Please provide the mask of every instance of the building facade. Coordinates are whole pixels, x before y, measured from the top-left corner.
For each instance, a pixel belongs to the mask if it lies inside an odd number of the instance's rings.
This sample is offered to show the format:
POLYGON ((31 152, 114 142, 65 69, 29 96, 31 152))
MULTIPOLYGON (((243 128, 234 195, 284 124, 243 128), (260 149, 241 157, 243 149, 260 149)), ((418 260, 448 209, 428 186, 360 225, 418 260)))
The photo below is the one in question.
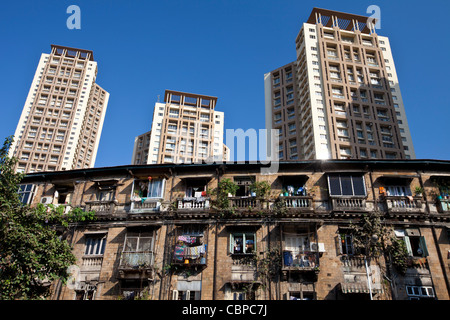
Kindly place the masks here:
POLYGON ((42 54, 15 132, 14 141, 11 147, 9 155, 18 158, 16 170, 22 172, 34 172, 68 170, 80 168, 89 168, 94 166, 109 97, 109 93, 96 84, 97 64, 94 60, 92 51, 67 47, 52 45, 50 54, 42 54))
POLYGON ((308 20, 303 25, 296 39, 297 60, 285 66, 265 74, 265 92, 266 128, 279 129, 280 141, 278 155, 280 160, 313 159, 414 159, 415 155, 390 44, 387 37, 377 35, 374 25, 370 24, 367 17, 322 9, 314 8, 308 20))
POLYGON ((280 300, 312 299, 317 300, 335 300, 372 299, 376 300, 449 299, 450 225, 449 187, 450 183, 450 162, 430 160, 312 160, 281 162, 277 173, 261 175, 262 164, 236 163, 232 164, 136 165, 29 174, 23 179, 20 193, 24 203, 52 203, 96 212, 96 221, 75 223, 61 233, 72 245, 77 262, 68 285, 53 283, 53 299, 87 299, 104 300, 140 298, 155 300, 224 300, 231 299, 280 300), (356 249, 356 239, 351 227, 361 223, 361 218, 376 212, 392 236, 404 243, 406 252, 404 273, 396 268, 392 257, 387 251, 375 259, 356 249), (228 183, 238 187, 226 197, 227 206, 217 200, 217 193, 209 192, 220 187, 225 194, 230 190, 222 187, 228 183), (263 192, 262 184, 270 187, 263 192))
POLYGON ((164 103, 155 103, 151 130, 135 138, 132 160, 132 164, 188 163, 202 162, 203 160, 216 161, 226 160, 229 153, 228 149, 223 142, 224 130, 224 113, 215 110, 217 101, 216 97, 166 90, 165 94, 164 103))

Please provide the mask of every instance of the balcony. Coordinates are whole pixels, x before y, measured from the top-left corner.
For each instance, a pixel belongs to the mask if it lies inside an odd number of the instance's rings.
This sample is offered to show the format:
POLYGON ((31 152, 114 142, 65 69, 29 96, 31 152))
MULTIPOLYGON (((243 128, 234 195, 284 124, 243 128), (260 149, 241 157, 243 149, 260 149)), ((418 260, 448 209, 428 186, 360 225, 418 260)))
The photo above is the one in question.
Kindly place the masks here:
POLYGON ((161 205, 161 201, 158 199, 144 199, 139 200, 132 200, 130 209, 130 213, 146 213, 159 212, 160 210, 161 205))
POLYGON ((256 197, 243 196, 241 197, 229 197, 230 202, 230 206, 235 208, 238 209, 244 210, 249 209, 260 209, 262 208, 261 203, 256 197))
POLYGON ((450 213, 450 200, 447 195, 446 198, 442 198, 442 196, 439 196, 437 200, 437 206, 440 213, 450 213))
POLYGON ((176 244, 174 247, 172 263, 175 265, 180 265, 188 267, 191 266, 206 266, 207 250, 207 241, 202 234, 192 235, 184 234, 180 234, 175 238, 177 239, 176 244))
POLYGON ((148 278, 153 278, 153 268, 154 256, 153 252, 122 252, 121 256, 118 270, 120 279, 139 279, 143 277, 148 278))
POLYGON ((243 259, 241 259, 235 258, 237 259, 233 259, 233 263, 231 267, 231 282, 253 282, 257 281, 257 277, 256 266, 254 262, 250 262, 243 259))
POLYGON ((102 264, 103 260, 103 255, 98 256, 92 255, 86 255, 82 257, 82 263, 81 270, 86 271, 95 272, 99 272, 101 269, 102 264))
POLYGON ((297 252, 289 251, 283 251, 283 260, 282 271, 318 271, 319 263, 319 258, 317 252, 311 251, 295 251, 297 252))
POLYGON ((115 212, 115 208, 117 204, 118 203, 114 200, 110 200, 106 201, 86 201, 86 211, 94 211, 98 215, 111 215, 115 212))
POLYGON ((391 213, 424 213, 424 210, 422 201, 422 197, 402 196, 385 196, 384 199, 387 211, 391 213))
POLYGON ((293 212, 302 211, 311 211, 313 208, 312 204, 313 202, 313 198, 308 196, 281 196, 277 199, 282 202, 284 206, 293 212))
POLYGON ((178 198, 177 201, 177 208, 180 210, 208 210, 210 206, 210 198, 202 197, 199 198, 195 197, 186 197, 184 198, 178 198))
POLYGON ((364 198, 346 197, 335 197, 331 199, 333 211, 364 211, 362 212, 367 211, 366 201, 364 198))
POLYGON ((147 268, 153 265, 153 253, 151 252, 123 252, 121 258, 119 268, 122 269, 128 269, 147 268))

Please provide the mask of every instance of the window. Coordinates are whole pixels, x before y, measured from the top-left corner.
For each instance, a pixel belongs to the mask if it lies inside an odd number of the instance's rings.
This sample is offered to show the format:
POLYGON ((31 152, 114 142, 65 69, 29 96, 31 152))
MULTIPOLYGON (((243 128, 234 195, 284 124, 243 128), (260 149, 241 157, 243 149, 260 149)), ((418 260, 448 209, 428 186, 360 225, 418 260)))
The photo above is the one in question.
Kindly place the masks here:
POLYGON ((136 201, 140 201, 141 199, 152 198, 162 198, 164 193, 164 189, 165 181, 164 179, 153 179, 150 177, 148 181, 144 180, 134 180, 134 193, 132 198, 136 201))
POLYGON ((186 187, 185 196, 191 198, 189 197, 194 197, 199 198, 205 196, 206 196, 207 185, 207 181, 202 179, 188 179, 184 182, 186 183, 186 187))
POLYGON ((285 234, 284 240, 283 257, 283 266, 306 267, 314 267, 316 264, 316 253, 313 249, 312 243, 316 245, 314 241, 313 233, 308 232, 308 230, 300 230, 292 233, 288 230, 285 234))
POLYGON ((408 296, 410 300, 435 299, 434 289, 430 286, 406 286, 406 291, 408 296))
POLYGON ((351 235, 350 230, 342 229, 340 230, 339 231, 339 238, 338 236, 340 253, 345 255, 349 255, 354 254, 353 245, 353 236, 351 235))
POLYGON ((201 298, 201 281, 197 280, 192 281, 178 280, 177 283, 177 290, 173 290, 172 295, 172 300, 200 300, 201 298))
POLYGON ((25 205, 30 204, 33 198, 35 191, 35 186, 32 184, 27 184, 25 185, 20 185, 19 188, 18 192, 20 201, 25 205))
POLYGON ((363 176, 357 175, 329 175, 328 180, 330 196, 366 196, 365 185, 365 181, 363 176))
POLYGON ((100 190, 98 194, 98 201, 110 201, 114 200, 114 191, 112 190, 100 190))
POLYGON ((104 253, 106 242, 106 235, 102 234, 103 235, 90 235, 86 236, 86 242, 85 255, 103 255, 104 253))
POLYGON ((153 264, 153 258, 154 238, 152 232, 147 232, 131 231, 126 234, 126 236, 123 250, 120 265, 123 267, 130 267, 149 266, 153 264))
POLYGON ((410 188, 407 186, 386 186, 386 191, 388 196, 412 196, 410 188))
POLYGON ((240 197, 244 196, 248 196, 251 194, 250 191, 250 187, 251 185, 254 181, 254 177, 248 176, 246 177, 236 177, 235 176, 234 181, 239 187, 239 188, 236 193, 236 196, 240 197))
POLYGON ((256 251, 255 244, 255 233, 234 233, 230 235, 230 250, 231 254, 252 254, 256 251))
POLYGON ((420 229, 410 228, 412 229, 395 229, 394 232, 397 237, 398 238, 404 241, 409 256, 416 257, 428 257, 428 252, 424 236, 420 235, 420 229))

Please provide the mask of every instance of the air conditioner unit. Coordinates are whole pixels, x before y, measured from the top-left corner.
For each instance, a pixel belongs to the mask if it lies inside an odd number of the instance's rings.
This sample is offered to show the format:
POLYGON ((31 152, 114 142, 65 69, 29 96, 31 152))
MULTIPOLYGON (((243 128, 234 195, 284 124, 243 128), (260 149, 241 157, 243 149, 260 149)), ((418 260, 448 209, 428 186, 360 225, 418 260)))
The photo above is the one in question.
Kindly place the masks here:
POLYGON ((40 202, 42 204, 51 204, 53 200, 53 197, 48 196, 46 197, 41 197, 40 202))
POLYGON ((325 250, 324 243, 311 243, 310 246, 310 250, 312 251, 321 252, 325 252, 325 250))

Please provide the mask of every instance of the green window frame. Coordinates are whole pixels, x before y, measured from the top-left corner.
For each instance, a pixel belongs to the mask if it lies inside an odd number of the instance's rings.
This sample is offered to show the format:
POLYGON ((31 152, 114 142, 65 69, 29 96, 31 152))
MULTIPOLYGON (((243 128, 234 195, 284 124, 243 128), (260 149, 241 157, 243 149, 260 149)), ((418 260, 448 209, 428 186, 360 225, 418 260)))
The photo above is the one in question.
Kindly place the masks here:
POLYGON ((235 233, 230 233, 230 245, 229 250, 231 254, 254 254, 256 251, 256 234, 253 232, 239 232, 235 233))

